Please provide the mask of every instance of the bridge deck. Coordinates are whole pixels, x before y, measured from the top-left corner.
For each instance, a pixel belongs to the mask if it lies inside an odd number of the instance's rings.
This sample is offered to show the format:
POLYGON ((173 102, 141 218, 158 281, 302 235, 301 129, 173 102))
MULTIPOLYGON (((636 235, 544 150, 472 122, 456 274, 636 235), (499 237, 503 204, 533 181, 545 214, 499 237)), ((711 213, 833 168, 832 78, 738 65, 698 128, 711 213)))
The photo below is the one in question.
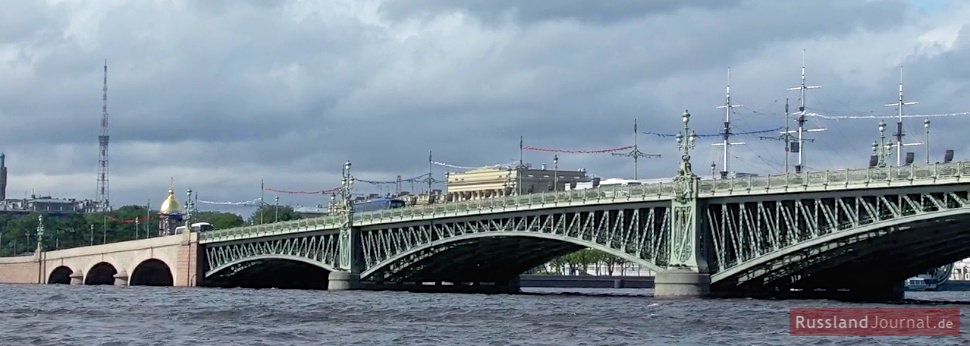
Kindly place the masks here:
MULTIPOLYGON (((837 171, 805 172, 763 176, 699 181, 699 192, 701 198, 748 196, 779 194, 799 192, 817 192, 941 185, 967 182, 962 177, 970 174, 970 162, 949 163, 917 166, 853 169, 837 171)), ((670 200, 674 190, 674 183, 655 183, 642 185, 532 194, 413 207, 357 213, 353 217, 354 227, 425 220, 552 208, 575 207, 670 200)), ((211 243, 311 231, 338 230, 345 219, 345 214, 212 231, 200 235, 200 243, 211 243)))

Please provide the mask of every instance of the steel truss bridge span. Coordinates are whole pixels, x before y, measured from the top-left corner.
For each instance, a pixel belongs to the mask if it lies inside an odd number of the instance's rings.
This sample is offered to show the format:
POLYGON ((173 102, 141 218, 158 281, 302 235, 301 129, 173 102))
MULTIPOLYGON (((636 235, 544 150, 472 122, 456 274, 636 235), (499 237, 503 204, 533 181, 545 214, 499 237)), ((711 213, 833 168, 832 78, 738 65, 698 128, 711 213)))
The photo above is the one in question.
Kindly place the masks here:
MULTIPOLYGON (((840 177, 852 178, 836 185, 832 174, 798 175, 803 183, 786 185, 785 189, 738 187, 739 180, 715 181, 712 186, 729 186, 720 192, 701 193, 696 205, 696 252, 710 278, 712 291, 757 291, 828 287, 854 288, 896 282, 933 267, 969 256, 967 224, 970 205, 970 166, 962 163, 921 167, 867 169, 864 180, 855 181, 852 169, 840 177)), ((685 248, 683 234, 674 237, 673 200, 620 193, 640 190, 629 189, 586 192, 599 194, 600 198, 565 203, 561 194, 521 196, 520 202, 530 198, 532 204, 498 206, 497 201, 478 201, 474 209, 468 204, 453 204, 461 210, 417 217, 390 217, 352 224, 354 265, 362 280, 377 282, 501 282, 557 256, 585 247, 597 249, 659 272, 675 267, 672 254, 685 248)), ((260 260, 274 258, 310 263, 327 271, 348 270, 340 267, 340 225, 320 224, 314 219, 229 230, 206 236, 204 243, 208 267, 206 277, 240 271, 260 260)))
MULTIPOLYGON (((966 176, 970 176, 970 162, 955 162, 951 163, 919 166, 849 169, 836 171, 806 172, 763 176, 699 181, 697 193, 701 199, 724 197, 767 196, 800 192, 834 192, 876 188, 930 186, 967 182, 966 176)), ((670 202, 675 190, 674 183, 652 183, 652 184, 533 194, 438 204, 422 207, 413 207, 358 213, 353 216, 355 226, 381 225, 413 221, 423 221, 446 218, 554 208, 584 207, 622 203, 651 202, 670 202)), ((207 232, 200 235, 200 243, 215 243, 250 238, 311 231, 339 229, 346 216, 335 215, 314 218, 247 226, 207 232)))
MULTIPOLYGON (((584 248, 594 248, 655 271, 662 270, 667 244, 664 230, 669 228, 669 213, 665 203, 632 203, 594 208, 567 208, 552 210, 495 214, 488 214, 486 218, 451 218, 431 221, 360 227, 359 233, 363 268, 360 279, 379 282, 443 281, 448 282, 492 282, 509 280, 556 257, 584 248)), ((206 245, 207 277, 243 270, 253 261, 264 259, 292 259, 313 264, 331 272, 338 264, 338 231, 322 231, 286 234, 206 245)))
POLYGON ((887 284, 900 282, 929 268, 945 265, 970 256, 970 185, 956 184, 944 186, 904 189, 876 189, 857 193, 784 201, 736 202, 708 208, 708 218, 713 237, 715 270, 711 281, 720 290, 754 290, 808 287, 835 287, 850 288, 854 286, 887 284))

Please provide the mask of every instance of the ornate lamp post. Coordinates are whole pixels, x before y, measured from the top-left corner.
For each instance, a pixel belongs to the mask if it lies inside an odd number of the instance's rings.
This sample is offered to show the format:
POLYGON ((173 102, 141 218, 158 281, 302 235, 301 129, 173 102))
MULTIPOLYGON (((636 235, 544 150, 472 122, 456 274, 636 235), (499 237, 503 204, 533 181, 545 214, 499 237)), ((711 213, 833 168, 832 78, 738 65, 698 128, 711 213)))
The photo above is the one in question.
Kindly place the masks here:
POLYGON ((886 167, 888 159, 891 154, 891 150, 893 145, 892 142, 887 142, 886 139, 885 133, 887 125, 884 121, 880 120, 878 127, 880 133, 879 142, 879 149, 876 153, 878 159, 877 162, 877 167, 881 168, 886 167))
POLYGON ((185 220, 186 232, 191 232, 191 217, 193 205, 192 198, 192 194, 193 192, 191 188, 189 188, 186 193, 187 197, 185 205, 185 220))
POLYGON ((341 190, 343 206, 345 215, 345 219, 341 228, 340 235, 341 241, 340 268, 350 268, 352 260, 352 254, 349 250, 345 251, 343 244, 347 244, 348 249, 351 244, 351 233, 353 226, 353 217, 354 213, 352 196, 352 192, 354 179, 351 173, 352 164, 349 160, 344 164, 342 172, 341 190))
POLYGON ((43 216, 44 215, 39 215, 38 218, 39 223, 37 229, 36 228, 37 236, 37 252, 39 253, 43 250, 42 245, 42 240, 44 235, 43 216))
POLYGON ((553 191, 558 192, 559 188, 558 181, 558 161, 559 163, 558 155, 555 155, 553 160, 554 164, 554 187, 553 191))
POLYGON ((674 180, 674 194, 672 202, 672 213, 673 217, 670 259, 668 265, 672 267, 687 268, 699 268, 698 255, 696 252, 698 232, 697 183, 698 177, 692 172, 690 151, 696 146, 697 135, 689 126, 690 114, 686 110, 682 116, 684 127, 683 132, 677 134, 676 140, 681 153, 681 160, 678 173, 674 180))
POLYGON ((43 242, 44 231, 43 222, 43 215, 38 215, 38 222, 39 220, 38 226, 36 230, 37 234, 37 238, 36 257, 38 261, 38 283, 45 283, 44 275, 45 269, 45 265, 42 242, 43 242))
POLYGON ((275 197, 275 221, 273 222, 279 222, 279 197, 277 194, 275 197))
MULTIPOLYGON (((342 198, 347 214, 353 214, 353 209, 352 192, 354 179, 351 173, 352 163, 348 160, 344 165, 342 172, 341 189, 342 198)), ((349 227, 353 219, 350 218, 346 221, 349 227)))
POLYGON ((348 160, 344 165, 342 173, 341 190, 344 205, 345 219, 340 229, 339 236, 339 247, 338 270, 332 271, 328 277, 328 290, 350 290, 358 288, 361 269, 361 265, 357 255, 360 245, 359 235, 354 231, 353 226, 354 211, 353 206, 352 194, 354 178, 351 173, 351 162, 348 160))
POLYGON ((678 177, 694 177, 691 167, 690 158, 690 152, 696 145, 697 134, 689 128, 689 124, 690 116, 689 112, 685 111, 682 117, 684 125, 684 132, 677 134, 676 139, 678 146, 682 153, 682 158, 679 171, 678 172, 678 177), (685 142, 685 137, 687 138, 685 142))

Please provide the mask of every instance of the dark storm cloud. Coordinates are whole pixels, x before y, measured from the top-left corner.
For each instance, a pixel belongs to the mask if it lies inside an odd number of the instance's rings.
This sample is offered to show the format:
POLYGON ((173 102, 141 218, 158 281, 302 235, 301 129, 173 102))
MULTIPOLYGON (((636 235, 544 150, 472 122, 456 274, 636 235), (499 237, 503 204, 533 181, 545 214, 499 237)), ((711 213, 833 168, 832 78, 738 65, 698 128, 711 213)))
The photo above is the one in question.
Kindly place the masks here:
MULTIPOLYGON (((916 38, 936 23, 916 18, 900 2, 622 1, 592 5, 588 2, 425 1, 271 2, 206 1, 182 4, 126 3, 116 5, 20 3, 0 21, 0 80, 11 87, 0 90, 0 150, 7 152, 15 189, 43 186, 77 197, 90 197, 95 182, 98 124, 101 113, 101 64, 108 58, 111 125, 112 196, 122 201, 160 198, 172 176, 182 190, 189 185, 212 199, 241 200, 254 198, 261 178, 271 187, 294 190, 319 190, 336 186, 341 163, 351 159, 360 179, 389 180, 426 173, 428 150, 437 161, 472 166, 509 162, 518 158, 519 135, 532 146, 574 149, 602 149, 632 144, 632 120, 639 117, 641 130, 668 133, 679 131, 681 111, 690 108, 699 133, 718 132, 726 68, 732 66, 735 97, 747 105, 735 115, 736 131, 780 127, 784 97, 796 98, 784 88, 797 85, 802 49, 808 50, 810 82, 825 85, 809 97, 809 106, 820 114, 865 111, 893 112, 882 105, 895 99, 895 66, 904 62, 915 76, 907 79, 907 89, 922 102, 920 111, 964 110, 963 46, 932 57, 917 50, 916 38)), ((830 127, 806 155, 814 169, 863 164, 874 133, 872 122, 823 123, 811 124, 830 127)), ((778 172, 778 143, 749 138, 747 146, 734 148, 736 169, 778 172)), ((600 176, 632 176, 632 160, 600 155, 561 155, 562 169, 586 168, 600 176)), ((670 176, 677 150, 671 139, 645 135, 639 137, 641 150, 665 156, 641 162, 640 176, 670 176)), ((698 145, 696 168, 719 159, 709 140, 698 145)), ((526 152, 527 162, 551 164, 551 154, 526 152)), ((284 196, 283 200, 315 205, 327 198, 284 196)), ((956 14, 941 18, 939 26, 963 23, 956 14)))

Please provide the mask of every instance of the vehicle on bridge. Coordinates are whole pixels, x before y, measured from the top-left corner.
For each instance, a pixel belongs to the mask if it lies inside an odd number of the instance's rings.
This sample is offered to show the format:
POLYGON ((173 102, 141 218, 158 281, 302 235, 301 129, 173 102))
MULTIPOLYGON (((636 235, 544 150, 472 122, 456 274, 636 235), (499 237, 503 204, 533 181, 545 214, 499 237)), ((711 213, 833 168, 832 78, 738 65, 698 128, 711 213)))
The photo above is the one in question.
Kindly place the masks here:
MULTIPOLYGON (((191 225, 193 232, 206 232, 214 230, 214 226, 207 222, 198 222, 191 225)), ((186 230, 186 226, 178 226, 175 230, 175 234, 182 234, 186 230)))
POLYGON ((572 184, 566 184, 566 191, 573 190, 584 190, 604 187, 627 186, 647 185, 651 184, 672 182, 675 178, 669 178, 643 179, 636 180, 613 178, 603 179, 597 178, 593 178, 592 181, 586 182, 576 182, 574 186, 569 186, 572 184))
POLYGON ((353 206, 355 212, 365 212, 383 210, 401 208, 406 207, 406 203, 404 200, 392 198, 378 198, 354 203, 353 206))

